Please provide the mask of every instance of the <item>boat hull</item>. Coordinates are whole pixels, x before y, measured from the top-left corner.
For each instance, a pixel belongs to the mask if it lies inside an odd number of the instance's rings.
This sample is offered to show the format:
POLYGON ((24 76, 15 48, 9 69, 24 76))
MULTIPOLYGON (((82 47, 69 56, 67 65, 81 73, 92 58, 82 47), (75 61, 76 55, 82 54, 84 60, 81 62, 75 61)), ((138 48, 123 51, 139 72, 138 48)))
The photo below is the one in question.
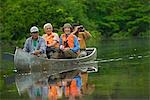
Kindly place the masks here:
POLYGON ((50 74, 51 74, 67 71, 71 70, 78 69, 86 67, 92 67, 97 66, 97 63, 93 60, 96 60, 96 49, 94 48, 89 48, 86 50, 92 52, 87 56, 81 58, 69 59, 48 59, 42 58, 32 55, 31 55, 26 52, 25 52, 21 49, 16 49, 16 51, 14 57, 14 63, 16 68, 19 73, 24 73, 37 72, 41 72, 46 71, 50 74))
POLYGON ((72 79, 76 74, 79 71, 87 71, 89 67, 90 68, 94 68, 92 67, 98 68, 98 63, 94 60, 96 60, 96 49, 94 48, 87 48, 88 56, 82 57, 83 58, 69 59, 48 59, 42 58, 32 55, 29 54, 21 49, 16 49, 14 57, 14 61, 15 67, 17 70, 17 74, 15 80, 18 91, 19 94, 23 93, 25 90, 32 86, 36 82, 40 80, 45 80, 47 83, 49 78, 50 77, 52 76, 58 79, 57 81, 59 81, 59 79, 64 79, 68 78, 72 79))

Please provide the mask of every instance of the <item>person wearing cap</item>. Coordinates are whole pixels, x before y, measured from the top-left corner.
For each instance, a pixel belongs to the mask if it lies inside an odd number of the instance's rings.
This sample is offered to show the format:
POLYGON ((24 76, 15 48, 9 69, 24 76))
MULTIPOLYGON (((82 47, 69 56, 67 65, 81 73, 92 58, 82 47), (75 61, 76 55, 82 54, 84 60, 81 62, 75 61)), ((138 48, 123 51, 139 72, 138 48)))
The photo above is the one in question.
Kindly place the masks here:
POLYGON ((54 53, 58 50, 59 46, 59 38, 58 34, 53 32, 53 28, 51 24, 52 23, 46 23, 43 28, 44 28, 44 32, 47 33, 42 36, 44 39, 46 43, 46 54, 48 59, 50 59, 52 55, 52 53, 54 53))
POLYGON ((46 52, 46 47, 45 40, 40 36, 39 35, 39 30, 36 26, 32 26, 34 27, 31 27, 30 31, 31 33, 31 37, 28 38, 25 43, 24 46, 23 50, 26 52, 27 52, 34 55, 41 56, 41 53, 43 57, 46 52))
POLYGON ((64 24, 63 28, 63 32, 64 32, 60 37, 60 50, 62 51, 61 56, 63 58, 76 58, 78 55, 80 47, 79 44, 77 37, 75 35, 71 34, 72 30, 72 26, 68 23, 64 24))

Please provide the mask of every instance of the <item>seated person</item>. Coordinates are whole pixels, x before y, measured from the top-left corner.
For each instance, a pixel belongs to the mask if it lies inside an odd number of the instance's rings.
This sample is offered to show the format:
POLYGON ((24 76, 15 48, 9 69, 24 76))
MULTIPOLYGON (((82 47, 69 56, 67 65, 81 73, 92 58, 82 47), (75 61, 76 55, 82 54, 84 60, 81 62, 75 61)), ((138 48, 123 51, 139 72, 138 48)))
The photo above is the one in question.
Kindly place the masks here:
POLYGON ((82 57, 87 55, 86 48, 86 40, 90 38, 91 36, 91 34, 87 31, 85 29, 82 25, 77 24, 73 24, 73 29, 75 30, 71 33, 77 36, 78 38, 78 39, 80 46, 80 52, 79 57, 82 57))
POLYGON ((26 52, 27 52, 34 55, 40 56, 42 56, 40 55, 45 56, 46 50, 46 45, 44 39, 40 36, 39 35, 39 30, 36 26, 32 26, 34 27, 31 27, 30 31, 31 33, 31 37, 28 38, 25 43, 24 46, 23 50, 26 52))
POLYGON ((46 43, 46 54, 49 60, 51 58, 52 54, 53 53, 57 51, 59 47, 59 38, 58 34, 53 32, 53 28, 51 24, 49 23, 48 23, 44 25, 44 32, 47 33, 43 35, 43 37, 46 43))
POLYGON ((76 58, 78 56, 79 50, 80 48, 79 43, 76 36, 72 34, 71 35, 72 27, 69 23, 65 23, 67 24, 64 24, 63 29, 64 35, 63 33, 60 37, 60 50, 61 48, 60 58, 76 58))

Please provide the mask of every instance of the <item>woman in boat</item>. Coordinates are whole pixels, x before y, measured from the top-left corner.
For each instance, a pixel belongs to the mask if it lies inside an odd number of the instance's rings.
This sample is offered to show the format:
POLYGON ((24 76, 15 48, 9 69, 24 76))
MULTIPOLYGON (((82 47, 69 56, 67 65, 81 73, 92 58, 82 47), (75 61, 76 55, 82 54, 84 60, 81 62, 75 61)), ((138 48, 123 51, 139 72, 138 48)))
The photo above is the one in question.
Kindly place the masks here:
POLYGON ((60 47, 61 51, 60 58, 75 58, 79 55, 78 54, 80 48, 79 43, 76 36, 72 34, 71 35, 72 30, 72 26, 68 23, 64 24, 63 28, 63 32, 64 32, 60 37, 60 47))
POLYGON ((51 24, 52 23, 46 23, 43 28, 44 28, 44 32, 47 33, 43 35, 43 37, 46 43, 46 54, 49 60, 51 58, 52 54, 53 53, 57 51, 59 47, 59 38, 58 34, 53 32, 53 28, 51 24))
POLYGON ((42 56, 40 55, 45 56, 46 50, 46 45, 44 39, 40 36, 39 35, 39 30, 36 26, 32 26, 34 27, 31 27, 30 31, 31 33, 31 37, 29 37, 26 41, 23 49, 24 51, 34 55, 40 56, 42 56))
POLYGON ((74 24, 73 23, 73 28, 74 32, 73 30, 72 34, 77 36, 80 46, 80 52, 79 57, 82 57, 87 55, 86 48, 86 40, 90 38, 91 36, 91 34, 86 30, 85 29, 83 26, 84 25, 74 24))

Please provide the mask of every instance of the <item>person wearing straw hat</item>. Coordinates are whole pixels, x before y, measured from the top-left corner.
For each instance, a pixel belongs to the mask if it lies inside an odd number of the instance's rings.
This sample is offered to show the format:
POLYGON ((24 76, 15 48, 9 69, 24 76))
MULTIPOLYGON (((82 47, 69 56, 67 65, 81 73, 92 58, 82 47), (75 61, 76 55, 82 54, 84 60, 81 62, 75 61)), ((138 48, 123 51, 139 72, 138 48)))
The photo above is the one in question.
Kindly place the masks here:
POLYGON ((61 56, 59 57, 64 58, 76 58, 78 56, 80 47, 77 37, 75 35, 71 34, 72 30, 72 26, 68 23, 64 24, 63 28, 63 32, 65 33, 61 34, 60 39, 60 44, 61 56))

